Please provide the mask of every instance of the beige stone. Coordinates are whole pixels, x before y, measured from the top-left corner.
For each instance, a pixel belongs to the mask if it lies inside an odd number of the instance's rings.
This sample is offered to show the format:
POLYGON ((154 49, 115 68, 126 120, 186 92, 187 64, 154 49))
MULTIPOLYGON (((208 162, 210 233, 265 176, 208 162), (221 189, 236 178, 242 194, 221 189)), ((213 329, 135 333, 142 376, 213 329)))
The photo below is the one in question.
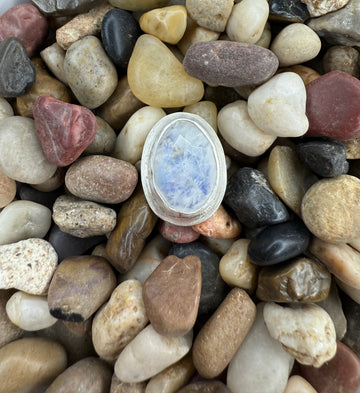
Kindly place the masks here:
POLYGON ((62 346, 56 342, 45 338, 25 338, 12 342, 0 349, 0 393, 29 393, 42 391, 48 385, 66 368, 67 362, 67 358, 66 353, 62 346))
POLYGON ((2 97, 0 97, 0 121, 5 118, 10 117, 14 115, 14 112, 12 107, 6 99, 2 97))
POLYGON ((145 393, 146 386, 147 384, 146 382, 130 383, 126 383, 119 380, 115 374, 114 373, 112 379, 111 384, 110 393, 145 393))
POLYGON ((294 375, 289 378, 285 391, 283 392, 286 393, 317 393, 317 391, 302 377, 298 375, 294 375))
POLYGON ((138 38, 131 57, 129 61, 128 72, 128 77, 129 85, 134 95, 141 101, 149 105, 159 107, 179 107, 196 103, 201 99, 204 93, 204 88, 201 81, 190 76, 185 71, 183 66, 166 46, 157 38, 148 34, 144 34, 138 38))
POLYGON ((269 22, 266 22, 262 33, 260 37, 256 42, 255 44, 257 45, 268 49, 270 45, 272 37, 271 32, 271 26, 269 22))
POLYGON ((22 337, 24 333, 24 331, 14 324, 11 321, 7 315, 6 310, 6 306, 7 302, 13 294, 15 292, 12 290, 0 290, 0 348, 9 343, 22 337))
POLYGON ((66 52, 55 42, 55 43, 42 50, 39 54, 47 66, 50 70, 56 77, 58 79, 65 84, 68 85, 66 75, 65 76, 64 64, 65 56, 66 52))
POLYGON ((0 208, 7 206, 14 198, 16 193, 16 184, 15 180, 12 179, 7 176, 2 172, 0 170, 0 208))
POLYGON ((217 108, 213 101, 201 101, 200 102, 184 107, 183 111, 188 113, 192 113, 197 115, 201 117, 207 121, 212 127, 215 131, 215 132, 219 131, 217 129, 217 108))
POLYGON ((233 288, 215 312, 202 328, 198 334, 194 342, 192 351, 194 364, 200 375, 206 378, 215 378, 226 368, 249 331, 255 319, 256 311, 256 306, 244 290, 237 288, 233 288))
POLYGON ((360 157, 360 138, 356 138, 352 139, 344 141, 345 144, 347 149, 346 155, 347 159, 359 159, 360 157))

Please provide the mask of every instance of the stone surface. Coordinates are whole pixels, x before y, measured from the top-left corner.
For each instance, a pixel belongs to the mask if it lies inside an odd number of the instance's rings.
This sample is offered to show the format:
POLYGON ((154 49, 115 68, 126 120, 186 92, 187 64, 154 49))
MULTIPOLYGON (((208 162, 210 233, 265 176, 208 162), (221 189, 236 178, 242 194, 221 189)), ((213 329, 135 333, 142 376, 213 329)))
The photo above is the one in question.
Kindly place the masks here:
POLYGON ((264 303, 260 303, 257 307, 256 318, 248 334, 232 359, 229 365, 227 373, 227 385, 232 392, 241 393, 278 393, 284 391, 291 370, 294 362, 293 358, 284 350, 279 342, 271 337, 264 323, 263 313, 264 303))
POLYGON ((233 2, 229 0, 222 1, 218 0, 213 1, 209 0, 186 0, 186 7, 191 18, 196 21, 197 24, 210 30, 218 32, 222 32, 224 31, 233 7, 233 2))
POLYGON ((304 135, 308 129, 309 122, 305 113, 307 98, 307 93, 303 81, 297 74, 290 72, 285 72, 274 76, 268 81, 253 91, 248 98, 248 112, 250 117, 259 128, 267 133, 275 136, 290 137, 298 137, 304 135))
POLYGON ((0 170, 0 208, 2 208, 9 204, 14 198, 16 193, 16 184, 15 180, 12 179, 7 176, 2 172, 0 170))
POLYGON ((113 158, 100 155, 94 155, 81 158, 71 165, 66 174, 65 179, 66 186, 72 194, 80 198, 102 203, 116 204, 124 201, 130 197, 134 190, 138 180, 138 174, 136 168, 131 164, 124 161, 113 158))
POLYGON ((91 256, 80 256, 70 257, 62 261, 56 270, 50 284, 48 292, 48 301, 50 312, 53 316, 59 319, 75 322, 81 322, 87 319, 97 311, 107 300, 116 286, 116 278, 109 263, 103 257, 91 256))
POLYGON ((188 243, 196 240, 200 237, 200 233, 196 231, 190 226, 181 226, 170 223, 166 221, 162 221, 159 226, 159 231, 164 238, 172 242, 177 243, 188 243))
POLYGON ((212 380, 208 381, 202 381, 194 382, 188 385, 187 385, 178 391, 177 393, 230 393, 230 392, 226 385, 220 381, 215 380, 212 380))
POLYGON ((359 359, 347 346, 340 342, 337 342, 337 349, 335 357, 321 367, 320 368, 301 366, 301 373, 312 385, 316 389, 318 393, 331 393, 335 390, 340 392, 355 393, 360 389, 360 363, 359 359))
POLYGON ((116 134, 112 127, 105 121, 101 118, 95 115, 97 125, 97 129, 95 137, 92 141, 86 148, 83 153, 85 155, 109 155, 113 152, 116 140, 116 134))
POLYGON ((115 288, 109 300, 96 314, 93 321, 92 330, 92 337, 95 349, 99 356, 109 361, 115 361, 117 357, 126 345, 138 335, 146 325, 148 321, 144 304, 142 297, 142 286, 139 281, 131 279, 123 282, 115 288))
POLYGON ((295 65, 288 67, 284 67, 280 69, 279 68, 279 72, 293 72, 299 75, 302 79, 305 85, 305 86, 309 83, 315 79, 316 79, 321 76, 320 75, 317 71, 312 68, 302 65, 295 65))
MULTIPOLYGON (((342 343, 346 345, 350 349, 359 357, 360 351, 359 331, 358 327, 359 325, 360 311, 360 307, 359 303, 358 298, 350 297, 349 293, 341 293, 341 300, 344 314, 347 321, 347 328, 345 336, 342 339, 342 343)), ((340 284, 342 289, 346 289, 340 281, 336 280, 338 285, 340 284)))
POLYGON ((347 73, 340 71, 332 71, 315 80, 306 86, 307 101, 306 104, 306 111, 309 121, 309 129, 306 136, 323 136, 341 140, 345 140, 360 137, 360 119, 356 105, 354 105, 360 95, 360 81, 347 73))
MULTIPOLYGON (((46 192, 40 191, 29 185, 24 183, 20 183, 17 188, 18 197, 25 202, 30 201, 45 206, 50 209, 52 209, 54 203, 57 197, 61 195, 64 191, 62 187, 59 188, 53 191, 46 192)), ((50 225, 50 220, 49 223, 50 225)))
POLYGON ((165 5, 170 1, 168 0, 115 0, 110 0, 110 4, 111 4, 115 7, 126 10, 131 11, 138 11, 142 12, 147 11, 151 9, 161 7, 165 5))
POLYGON ((162 118, 166 115, 165 111, 163 109, 151 106, 145 106, 145 107, 138 109, 130 118, 120 132, 117 137, 113 153, 112 152, 113 157, 129 162, 134 164, 141 159, 143 147, 147 136, 154 125, 162 118))
POLYGON ((9 177, 20 182, 35 184, 44 182, 52 176, 56 170, 56 166, 47 160, 42 150, 36 134, 34 120, 19 116, 13 116, 5 119, 0 122, 0 170, 9 177))
POLYGON ((122 351, 116 361, 114 370, 116 375, 121 381, 130 383, 144 381, 159 373, 172 364, 178 361, 188 353, 191 347, 193 334, 190 330, 185 336, 169 337, 159 335, 150 324, 137 335, 122 351))
POLYGON ((154 270, 144 283, 143 292, 143 298, 147 316, 156 332, 165 336, 182 336, 189 332, 194 326, 197 316, 199 305, 201 289, 201 262, 199 258, 195 256, 188 256, 183 259, 170 255, 162 261, 158 267, 154 270))
POLYGON ((298 375, 294 375, 289 378, 289 379, 285 389, 284 393, 317 393, 317 392, 305 379, 298 375))
POLYGON ((254 1, 250 0, 244 0, 234 5, 226 26, 226 32, 230 40, 240 42, 254 44, 260 39, 269 15, 269 3, 265 0, 258 0, 254 1))
POLYGON ((255 319, 256 309, 255 305, 245 291, 239 288, 233 288, 211 317, 200 330, 194 342, 192 350, 194 365, 200 375, 206 378, 213 378, 218 376, 227 366, 248 333, 255 319))
POLYGON ((47 387, 67 366, 67 356, 63 347, 56 342, 45 338, 24 338, 8 344, 0 349, 0 377, 2 382, 0 389, 0 393, 19 392, 30 393, 36 391, 40 391, 47 387))
POLYGON ((3 0, 0 7, 0 15, 1 15, 6 12, 10 8, 20 4, 26 3, 30 3, 32 1, 30 0, 3 0))
POLYGON ((266 228, 250 240, 248 251, 248 255, 253 262, 261 266, 273 265, 278 263, 283 262, 300 255, 306 251, 310 240, 310 233, 301 220, 292 220, 284 223, 273 225, 266 228))
POLYGON ((172 6, 154 9, 147 12, 142 15, 139 21, 140 27, 145 33, 150 34, 167 43, 175 45, 181 40, 185 32, 187 21, 187 9, 181 5, 172 5, 172 6))
POLYGON ((140 187, 129 200, 123 204, 118 214, 117 223, 108 240, 106 247, 106 252, 111 263, 120 273, 124 273, 130 270, 135 263, 141 252, 145 244, 146 239, 151 233, 156 223, 157 218, 150 208, 147 202, 144 193, 140 187))
POLYGON ((226 295, 227 288, 219 273, 219 258, 210 248, 198 242, 191 242, 193 243, 181 244, 174 244, 169 251, 169 255, 174 255, 180 258, 185 258, 186 256, 193 255, 199 257, 201 261, 201 281, 202 283, 198 316, 212 314, 220 304, 226 295))
POLYGON ((200 42, 193 44, 187 51, 183 63, 185 71, 190 75, 203 81, 210 84, 232 87, 241 86, 256 85, 261 84, 273 76, 278 67, 278 60, 271 51, 256 45, 231 41, 220 41, 200 42))
POLYGON ((248 227, 253 228, 280 223, 289 220, 289 215, 286 208, 273 191, 265 177, 260 171, 249 167, 243 167, 236 171, 228 181, 224 201, 235 213, 240 222, 248 227))
POLYGON ((313 30, 303 23, 293 23, 283 28, 277 36, 273 39, 270 49, 278 57, 280 66, 288 66, 303 63, 316 57, 320 51, 321 47, 321 42, 319 37, 313 30))
POLYGON ((327 14, 338 10, 344 7, 349 1, 350 0, 328 0, 324 1, 314 0, 302 0, 302 2, 306 4, 309 11, 310 15, 312 18, 327 14))
POLYGON ((101 36, 103 45, 106 52, 115 65, 125 70, 126 68, 137 39, 141 33, 138 23, 131 13, 123 9, 115 8, 106 13, 101 25, 101 36))
POLYGON ((111 382, 110 393, 145 393, 146 385, 147 387, 147 382, 131 383, 126 383, 121 381, 117 378, 115 374, 114 373, 111 382))
POLYGON ((360 180, 354 176, 346 175, 341 175, 331 179, 323 179, 314 184, 306 193, 303 198, 301 210, 304 223, 315 236, 326 242, 350 242, 359 236, 357 226, 359 200, 358 193, 360 189, 360 180))
POLYGON ((184 107, 183 112, 196 114, 204 119, 211 125, 213 129, 214 129, 216 133, 218 129, 217 126, 217 109, 215 104, 211 101, 200 101, 200 102, 184 107))
POLYGON ((157 38, 148 34, 144 34, 138 38, 129 61, 128 72, 128 79, 129 85, 134 95, 141 101, 152 106, 167 108, 183 106, 193 104, 200 101, 204 93, 204 88, 202 82, 188 75, 185 71, 183 66, 166 46, 157 38))
POLYGON ((300 22, 302 23, 309 19, 310 15, 306 5, 301 2, 301 0, 293 0, 289 1, 277 0, 270 0, 269 4, 270 12, 270 19, 272 20, 284 22, 300 22))
POLYGON ((21 96, 25 91, 28 88, 35 82, 35 69, 27 55, 26 51, 21 41, 14 37, 10 37, 0 41, 0 66, 2 70, 0 81, 0 96, 2 97, 9 98, 21 96))
POLYGON ((285 308, 275 303, 266 303, 264 310, 264 320, 267 328, 271 336, 280 341, 284 349, 292 355, 300 364, 309 365, 316 367, 320 367, 333 358, 336 352, 336 334, 334 325, 329 315, 323 308, 311 303, 307 304, 291 305, 285 308))
POLYGON ((26 331, 34 331, 46 328, 56 323, 57 321, 49 312, 47 297, 43 296, 32 295, 19 291, 11 296, 6 305, 6 312, 10 320, 17 326, 26 331))
POLYGON ((65 52, 55 41, 55 43, 47 47, 40 52, 40 55, 42 59, 51 72, 55 75, 57 79, 64 83, 66 85, 68 84, 66 78, 64 68, 65 52))
POLYGON ((100 0, 31 0, 39 9, 40 11, 46 15, 59 16, 67 15, 71 15, 87 11, 96 5, 100 0))
POLYGON ((65 75, 69 85, 80 104, 90 109, 96 108, 103 104, 112 94, 117 86, 118 80, 116 69, 114 65, 104 50, 99 39, 94 36, 87 36, 72 44, 70 48, 66 52, 64 64, 65 75))
POLYGON ((355 78, 359 78, 360 72, 360 55, 358 51, 354 48, 346 46, 331 46, 327 51, 322 59, 322 63, 325 74, 326 73, 337 70, 345 72, 355 77, 355 78))
POLYGON ((55 250, 47 240, 33 238, 7 245, 0 246, 0 289, 4 289, 15 288, 34 295, 43 295, 47 292, 51 278, 56 268, 58 259, 55 250))
POLYGON ((272 145, 276 138, 276 136, 267 134, 257 127, 249 116, 247 108, 247 102, 243 100, 238 100, 226 105, 219 111, 218 118, 218 124, 219 130, 222 136, 233 148, 242 153, 252 157, 257 157, 264 153, 272 145))
POLYGON ((263 301, 284 303, 303 302, 318 302, 327 298, 329 294, 331 282, 331 276, 327 269, 318 263, 311 259, 302 257, 284 266, 272 266, 261 269, 259 276, 256 297, 263 301))
POLYGON ((296 152, 292 147, 277 145, 271 151, 268 162, 268 179, 272 188, 285 204, 301 217, 301 206, 302 198, 311 185, 318 181, 317 177, 306 168, 299 159, 299 158, 296 152))
POLYGON ((6 312, 6 306, 7 302, 14 292, 13 290, 0 290, 0 348, 9 343, 22 337, 25 332, 17 326, 12 323, 8 316, 6 312))
POLYGON ((53 206, 53 219, 62 231, 78 237, 84 238, 94 236, 104 235, 113 230, 116 224, 116 213, 114 210, 90 201, 85 201, 68 195, 64 195, 57 198, 53 206))
MULTIPOLYGON (((58 190, 60 187, 64 185, 65 175, 65 170, 64 168, 58 167, 54 173, 50 178, 43 182, 38 184, 31 184, 31 187, 36 190, 46 193, 58 190)), ((44 202, 43 200, 43 204, 45 204, 44 202)))
POLYGON ((2 41, 6 38, 11 37, 15 37, 19 39, 24 46, 29 57, 33 56, 37 48, 41 45, 47 34, 48 30, 48 23, 46 19, 34 5, 30 4, 21 4, 11 8, 0 17, 0 41, 2 41))
POLYGON ((88 357, 77 362, 68 368, 55 379, 47 389, 45 393, 67 393, 70 391, 82 390, 91 393, 108 393, 110 388, 112 374, 109 366, 104 362, 94 357, 88 357))
POLYGON ((12 107, 8 101, 4 98, 0 97, 0 121, 5 118, 10 117, 14 115, 14 111, 12 107))

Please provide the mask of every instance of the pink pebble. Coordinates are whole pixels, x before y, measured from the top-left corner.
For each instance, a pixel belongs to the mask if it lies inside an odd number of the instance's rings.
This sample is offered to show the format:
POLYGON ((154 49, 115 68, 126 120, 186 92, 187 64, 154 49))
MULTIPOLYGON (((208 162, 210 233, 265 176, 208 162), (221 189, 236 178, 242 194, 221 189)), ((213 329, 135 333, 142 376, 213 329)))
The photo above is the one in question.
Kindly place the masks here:
POLYGON ((66 166, 74 162, 92 141, 95 137, 97 129, 97 124, 95 116, 90 110, 82 106, 67 103, 60 101, 48 96, 41 96, 36 101, 33 108, 33 113, 37 135, 45 155, 49 161, 59 166, 66 166))
POLYGON ((193 230, 191 226, 181 226, 175 225, 165 221, 162 221, 159 226, 159 230, 162 236, 166 239, 172 242, 179 243, 186 243, 191 242, 196 240, 200 237, 200 233, 193 230))
POLYGON ((25 48, 29 57, 33 56, 36 50, 41 44, 47 35, 48 31, 48 24, 47 20, 35 6, 30 4, 20 4, 22 5, 15 6, 6 11, 0 18, 0 42, 9 37, 16 37, 21 41, 25 48))

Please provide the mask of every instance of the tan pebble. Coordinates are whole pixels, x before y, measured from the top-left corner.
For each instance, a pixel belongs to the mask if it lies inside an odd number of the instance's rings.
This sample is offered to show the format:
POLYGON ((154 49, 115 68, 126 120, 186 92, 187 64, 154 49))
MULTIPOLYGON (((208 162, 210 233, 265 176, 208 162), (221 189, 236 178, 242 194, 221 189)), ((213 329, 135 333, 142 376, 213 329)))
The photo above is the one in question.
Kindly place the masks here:
POLYGON ((43 388, 50 384, 66 367, 67 363, 67 358, 66 353, 62 346, 56 342, 45 338, 24 338, 8 344, 0 349, 0 393, 29 393, 43 391, 43 388))
POLYGON ((58 44, 62 49, 66 50, 75 42, 84 37, 88 35, 96 35, 100 32, 101 28, 102 21, 106 13, 113 8, 110 4, 104 3, 91 9, 89 12, 82 14, 76 16, 56 31, 56 40, 58 44))
POLYGON ((114 361, 126 345, 146 326, 148 319, 142 297, 142 284, 136 280, 128 280, 121 283, 113 292, 109 300, 96 314, 93 321, 92 330, 92 337, 95 349, 99 356, 109 361, 114 361))
POLYGON ((110 5, 111 4, 115 7, 130 11, 138 11, 142 12, 150 10, 154 8, 161 7, 165 5, 170 1, 168 0, 109 0, 110 5))
POLYGON ((247 254, 247 251, 250 240, 246 239, 240 239, 235 241, 227 252, 223 256, 220 261, 219 268, 220 274, 223 280, 229 285, 239 287, 253 292, 255 290, 257 283, 258 271, 258 267, 252 263, 247 254))
POLYGON ((182 387, 187 384, 195 372, 195 367, 194 367, 192 359, 190 355, 186 355, 186 356, 176 363, 170 366, 155 376, 151 378, 146 387, 145 393, 173 393, 178 391, 182 387))
POLYGON ((183 66, 166 46, 157 38, 148 34, 144 34, 138 38, 128 65, 128 77, 129 85, 134 95, 140 100, 148 105, 167 108, 184 106, 196 103, 201 99, 204 93, 203 82, 190 76, 186 73, 183 66))
POLYGON ((167 7, 154 9, 143 14, 140 18, 139 23, 142 30, 146 33, 151 34, 158 38, 162 41, 173 45, 178 43, 183 36, 186 28, 187 20, 187 12, 185 7, 181 5, 175 5, 167 7))
POLYGON ((316 17, 327 14, 327 13, 335 11, 342 8, 343 7, 350 1, 348 0, 301 0, 302 3, 305 3, 309 12, 311 17, 316 17))
POLYGON ((115 374, 114 373, 112 379, 111 384, 110 393, 145 393, 146 385, 147 387, 147 382, 129 383, 123 382, 119 380, 115 374))
POLYGON ((201 101, 200 102, 187 106, 185 106, 183 110, 184 112, 196 114, 204 119, 211 125, 213 129, 217 132, 217 108, 213 101, 201 101))
POLYGON ((289 378, 289 379, 285 389, 284 393, 317 393, 317 391, 302 377, 298 375, 294 375, 289 378))
POLYGON ((65 52, 55 41, 55 43, 44 49, 40 53, 41 57, 49 69, 56 77, 58 79, 66 85, 68 85, 67 80, 64 69, 65 52))
POLYGON ((15 180, 12 179, 7 176, 2 172, 0 170, 0 208, 7 206, 14 198, 16 193, 16 184, 15 180))
POLYGON ((13 294, 15 292, 12 290, 0 290, 0 348, 9 343, 22 337, 25 332, 20 328, 11 322, 11 321, 7 315, 6 310, 6 306, 7 302, 13 294))
POLYGON ((197 336, 193 345, 193 359, 195 367, 200 374, 206 378, 213 378, 219 375, 227 366, 249 331, 255 319, 256 309, 255 305, 245 291, 239 288, 233 288, 212 316, 201 329, 197 336))
POLYGON ((239 236, 241 232, 242 227, 239 221, 231 216, 225 209, 222 204, 217 210, 210 218, 205 221, 198 224, 192 226, 193 229, 203 235, 214 238, 235 238, 239 236))
POLYGON ((311 68, 306 66, 300 65, 295 65, 293 66, 280 68, 277 72, 293 72, 299 75, 302 79, 305 85, 309 84, 309 83, 318 78, 321 76, 318 72, 311 68))

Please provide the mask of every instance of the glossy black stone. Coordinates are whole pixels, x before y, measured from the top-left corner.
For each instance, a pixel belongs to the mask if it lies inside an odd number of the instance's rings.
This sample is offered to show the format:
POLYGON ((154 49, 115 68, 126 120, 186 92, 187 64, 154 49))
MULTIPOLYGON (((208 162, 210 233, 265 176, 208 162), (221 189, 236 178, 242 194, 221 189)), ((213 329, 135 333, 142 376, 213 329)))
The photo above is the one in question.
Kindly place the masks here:
POLYGON ((302 221, 298 220, 293 220, 287 222, 267 227, 256 236, 250 240, 248 251, 248 255, 251 261, 261 266, 267 266, 272 265, 289 260, 302 254, 307 250, 310 239, 310 233, 302 221))
POLYGON ((285 206, 280 200, 271 188, 265 176, 258 170, 248 167, 241 168, 229 179, 225 195, 224 201, 234 212, 241 223, 251 228, 266 226, 284 222, 289 219, 289 214, 285 206))
POLYGON ((222 279, 219 272, 219 258, 211 249, 199 242, 190 242, 192 243, 174 244, 170 250, 168 255, 174 255, 182 259, 189 255, 196 255, 201 261, 201 267, 202 285, 199 308, 198 315, 204 315, 213 313, 225 297, 228 291, 228 287, 222 279))
POLYGON ((346 146, 340 142, 334 141, 309 141, 311 142, 299 143, 296 147, 300 160, 311 170, 315 173, 320 176, 329 178, 332 177, 347 173, 349 169, 349 164, 346 158, 346 146))
POLYGON ((34 67, 28 56, 23 44, 15 37, 10 37, 0 42, 0 97, 11 98, 20 96, 35 82, 36 72, 34 67))
POLYGON ((84 13, 102 2, 102 0, 30 0, 45 14, 55 16, 67 15, 71 15, 79 13, 84 13))
POLYGON ((51 209, 52 209, 53 205, 55 201, 59 196, 64 194, 64 189, 65 188, 61 187, 56 190, 49 192, 43 192, 35 189, 29 185, 21 182, 18 186, 18 195, 21 200, 26 200, 38 203, 43 205, 51 209))
POLYGON ((102 23, 101 30, 102 43, 106 52, 118 68, 127 68, 128 63, 137 39, 142 33, 137 21, 130 12, 120 9, 111 9, 105 16, 102 23))
POLYGON ((275 20, 286 22, 298 22, 302 23, 309 19, 310 15, 306 5, 299 0, 270 0, 269 3, 270 14, 269 15, 270 19, 275 20))

